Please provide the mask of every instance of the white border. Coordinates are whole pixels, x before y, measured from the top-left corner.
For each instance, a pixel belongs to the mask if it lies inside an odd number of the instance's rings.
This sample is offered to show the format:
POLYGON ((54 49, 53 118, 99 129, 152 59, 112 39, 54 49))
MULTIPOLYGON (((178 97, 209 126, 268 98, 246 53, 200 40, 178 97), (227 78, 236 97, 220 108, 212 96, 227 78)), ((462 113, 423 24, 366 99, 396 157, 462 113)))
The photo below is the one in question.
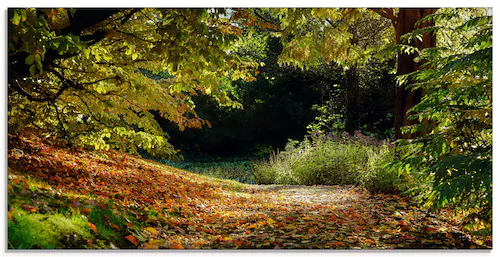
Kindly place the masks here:
MULTIPOLYGON (((121 0, 103 1, 92 0, 88 1, 60 1, 48 0, 44 1, 22 0, 1 2, 6 5, 0 15, 4 34, 2 42, 3 50, 0 54, 0 58, 3 64, 7 64, 7 49, 6 43, 7 31, 7 7, 142 7, 493 7, 495 21, 499 12, 495 1, 480 0, 468 1, 461 0, 451 1, 432 1, 428 0, 410 1, 393 0, 385 1, 361 1, 357 0, 341 1, 310 0, 306 1, 290 0, 285 1, 271 0, 221 0, 197 1, 187 0, 179 1, 157 0, 125 1, 121 0)), ((346 256, 382 256, 386 255, 407 256, 446 256, 485 255, 495 255, 499 252, 497 243, 499 237, 496 233, 500 221, 498 211, 494 210, 493 237, 494 242, 492 251, 470 251, 466 250, 456 251, 419 250, 389 251, 304 251, 296 250, 292 251, 282 250, 277 252, 273 251, 254 250, 250 251, 184 251, 180 252, 170 251, 120 251, 116 252, 110 251, 25 251, 5 253, 7 249, 6 206, 6 188, 2 186, 1 197, 3 204, 0 213, 0 225, 1 231, 0 238, 4 238, 0 243, 2 255, 30 256, 41 255, 59 255, 64 256, 69 253, 78 256, 88 255, 127 256, 147 255, 152 256, 178 255, 187 256, 275 256, 304 256, 312 254, 316 256, 329 256, 335 255, 346 256)), ((0 185, 7 185, 7 135, 7 65, 5 65, 0 74, 3 79, 3 85, 4 103, 0 104, 1 112, 5 125, 1 127, 3 131, 0 141, 1 146, 6 150, 0 161, 5 171, 1 177, 0 185)), ((497 128, 498 115, 500 111, 498 107, 499 91, 495 86, 498 77, 494 75, 494 134, 495 146, 499 141, 500 133, 497 128)), ((496 168, 498 151, 494 149, 494 171, 496 168)), ((496 70, 495 65, 498 55, 498 50, 494 50, 494 62, 493 69, 496 70)), ((494 32, 494 45, 498 40, 498 33, 494 32)), ((500 199, 497 195, 497 191, 494 186, 494 199, 500 199)), ((498 186, 494 178, 494 185, 498 186)), ((495 200, 494 207, 498 206, 495 200)))

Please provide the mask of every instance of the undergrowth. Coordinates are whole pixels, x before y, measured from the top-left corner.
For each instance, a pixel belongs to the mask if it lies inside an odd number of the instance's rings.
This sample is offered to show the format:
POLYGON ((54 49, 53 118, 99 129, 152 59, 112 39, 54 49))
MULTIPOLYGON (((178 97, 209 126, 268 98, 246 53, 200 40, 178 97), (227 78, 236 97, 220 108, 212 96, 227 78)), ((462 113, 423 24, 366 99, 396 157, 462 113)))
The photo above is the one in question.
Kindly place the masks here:
POLYGON ((269 184, 294 184, 315 185, 319 184, 334 185, 360 184, 371 191, 396 192, 397 175, 385 166, 393 160, 393 147, 389 142, 381 141, 363 135, 357 130, 354 136, 344 133, 337 136, 330 135, 323 136, 315 135, 305 138, 302 142, 290 140, 284 151, 273 153, 268 161, 257 165, 255 173, 256 183, 269 184))

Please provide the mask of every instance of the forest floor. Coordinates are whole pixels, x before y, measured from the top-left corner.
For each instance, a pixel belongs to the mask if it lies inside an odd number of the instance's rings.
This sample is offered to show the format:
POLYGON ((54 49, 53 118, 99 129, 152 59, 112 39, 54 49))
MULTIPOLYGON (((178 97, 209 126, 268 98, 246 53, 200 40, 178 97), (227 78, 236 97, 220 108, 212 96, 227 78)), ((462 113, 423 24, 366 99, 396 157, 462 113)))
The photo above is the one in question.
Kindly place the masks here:
POLYGON ((8 166, 8 188, 9 248, 88 248, 92 249, 111 248, 178 249, 354 249, 491 248, 491 236, 480 236, 481 227, 466 229, 462 223, 463 217, 451 210, 429 213, 410 199, 397 195, 373 194, 357 186, 302 186, 280 185, 249 185, 227 180, 222 180, 195 174, 117 151, 91 152, 80 149, 63 148, 31 135, 9 135, 8 166), (55 238, 40 237, 54 229, 48 222, 57 214, 84 219, 85 223, 68 223, 55 238), (27 221, 38 222, 37 225, 22 226, 27 221))

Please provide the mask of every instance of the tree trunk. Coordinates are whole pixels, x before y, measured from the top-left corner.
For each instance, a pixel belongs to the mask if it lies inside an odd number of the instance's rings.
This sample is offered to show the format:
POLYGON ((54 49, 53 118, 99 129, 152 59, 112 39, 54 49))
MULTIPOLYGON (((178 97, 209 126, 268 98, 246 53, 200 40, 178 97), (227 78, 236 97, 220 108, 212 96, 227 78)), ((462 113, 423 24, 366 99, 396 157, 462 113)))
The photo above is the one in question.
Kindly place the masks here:
MULTIPOLYGON (((401 127, 413 124, 415 122, 408 119, 408 111, 420 101, 424 93, 422 89, 410 90, 405 88, 406 84, 396 88, 396 107, 394 119, 395 135, 395 139, 402 138, 401 127)), ((428 21, 417 26, 415 25, 417 21, 430 14, 436 11, 436 9, 399 9, 397 20, 395 24, 396 44, 405 43, 401 41, 401 36, 412 31, 417 28, 427 27, 427 26, 431 25, 428 21)), ((414 60, 416 54, 399 53, 398 58, 397 75, 401 75, 410 73, 419 69, 419 65, 414 60)), ((425 48, 436 47, 436 36, 428 33, 427 33, 422 36, 422 41, 413 40, 410 44, 421 50, 425 48)), ((413 135, 408 134, 404 136, 409 138, 413 135)))
POLYGON ((349 68, 346 72, 346 79, 347 77, 345 92, 346 113, 345 126, 346 131, 352 135, 354 135, 355 130, 359 129, 360 123, 360 104, 359 87, 358 82, 359 84, 359 78, 357 73, 357 69, 355 66, 349 68))

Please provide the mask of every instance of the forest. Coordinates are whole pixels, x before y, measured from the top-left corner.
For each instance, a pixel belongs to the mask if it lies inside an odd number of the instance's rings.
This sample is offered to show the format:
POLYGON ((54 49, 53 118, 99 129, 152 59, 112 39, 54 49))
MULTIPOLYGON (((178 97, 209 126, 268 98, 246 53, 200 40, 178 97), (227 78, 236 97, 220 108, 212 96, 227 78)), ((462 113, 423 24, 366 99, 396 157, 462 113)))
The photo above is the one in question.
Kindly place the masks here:
POLYGON ((492 175, 492 48, 493 15, 491 8, 9 8, 7 26, 8 104, 7 239, 7 250, 26 249, 168 249, 387 249, 492 249, 493 194, 492 175))

